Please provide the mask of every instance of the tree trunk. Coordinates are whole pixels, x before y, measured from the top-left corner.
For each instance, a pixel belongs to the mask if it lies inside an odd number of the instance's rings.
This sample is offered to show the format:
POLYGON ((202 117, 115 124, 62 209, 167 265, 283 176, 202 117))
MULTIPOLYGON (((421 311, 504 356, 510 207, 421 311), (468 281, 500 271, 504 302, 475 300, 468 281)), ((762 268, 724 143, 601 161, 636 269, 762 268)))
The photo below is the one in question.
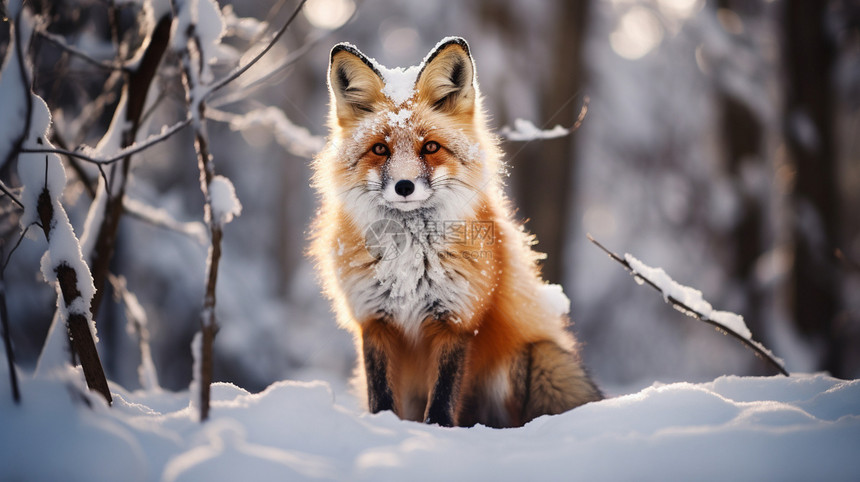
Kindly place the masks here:
POLYGON ((841 360, 843 351, 842 343, 834 336, 834 323, 840 304, 838 271, 832 257, 837 240, 839 219, 833 122, 832 72, 835 56, 835 48, 825 29, 828 3, 803 0, 789 0, 784 4, 783 56, 786 72, 784 129, 788 153, 795 169, 794 185, 792 193, 794 254, 791 287, 791 306, 795 324, 802 334, 824 341, 823 356, 817 368, 827 370, 836 377, 842 374, 841 360))
MULTIPOLYGON (((548 255, 542 267, 543 277, 549 282, 560 283, 563 277, 565 262, 565 239, 573 195, 572 190, 576 151, 575 134, 569 137, 540 141, 531 146, 527 146, 513 161, 516 166, 514 181, 515 196, 521 217, 529 220, 526 227, 536 236, 539 243, 535 249, 548 255)), ((557 124, 570 128, 578 117, 583 104, 585 79, 583 64, 583 46, 586 36, 586 23, 589 12, 589 1, 563 1, 559 8, 555 33, 551 49, 564 55, 554 63, 555 69, 540 98, 543 127, 551 127, 557 124)))

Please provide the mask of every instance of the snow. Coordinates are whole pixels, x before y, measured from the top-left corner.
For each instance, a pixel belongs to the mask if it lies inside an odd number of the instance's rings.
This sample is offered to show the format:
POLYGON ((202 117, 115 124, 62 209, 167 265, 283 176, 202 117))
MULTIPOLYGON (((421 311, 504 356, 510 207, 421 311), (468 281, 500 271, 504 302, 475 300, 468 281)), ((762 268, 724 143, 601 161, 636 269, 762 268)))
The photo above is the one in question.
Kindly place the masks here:
POLYGON ((530 121, 520 118, 514 119, 514 127, 512 128, 505 126, 499 132, 502 137, 512 141, 529 141, 539 139, 548 139, 562 137, 569 134, 570 130, 560 125, 556 125, 553 129, 544 130, 537 127, 530 121))
POLYGON ((401 109, 396 112, 390 111, 386 114, 387 120, 388 125, 393 128, 404 128, 408 127, 408 123, 413 113, 411 109, 401 109))
POLYGON ((545 306, 549 307, 550 312, 559 316, 566 315, 570 312, 570 301, 563 291, 562 286, 555 284, 544 284, 539 287, 539 293, 545 306))
POLYGON ((635 273, 644 277, 655 284, 663 294, 665 302, 669 302, 670 297, 684 304, 698 313, 706 319, 717 322, 747 339, 751 339, 752 335, 741 316, 728 312, 714 310, 711 304, 704 299, 701 291, 677 283, 661 268, 652 268, 630 254, 625 254, 624 258, 629 264, 635 273))
MULTIPOLYGON (((48 225, 41 228, 49 234, 47 250, 41 259, 41 271, 47 283, 54 283, 57 291, 57 305, 63 320, 68 320, 69 314, 78 314, 87 319, 94 341, 98 341, 96 327, 90 312, 90 305, 95 289, 89 268, 83 258, 80 244, 61 201, 66 184, 66 174, 60 158, 56 154, 22 153, 18 156, 17 171, 23 190, 20 196, 25 209, 20 221, 22 229, 40 220, 38 209, 42 195, 47 194, 46 201, 51 207, 51 219, 47 221, 48 225), (67 306, 57 279, 57 270, 64 265, 75 272, 77 295, 67 306)), ((51 114, 45 102, 35 94, 30 94, 31 107, 28 133, 22 144, 26 149, 53 148, 46 138, 51 121, 51 114)))
MULTIPOLYGON (((373 58, 367 58, 382 78, 383 84, 382 93, 391 100, 393 101, 396 106, 400 106, 409 100, 415 93, 415 87, 418 76, 432 55, 443 45, 452 41, 459 40, 458 38, 449 36, 442 39, 429 51, 420 64, 406 68, 400 67, 390 68, 386 67, 373 58)), ((355 49, 355 46, 348 44, 350 46, 355 49)))
POLYGON ((209 193, 211 201, 212 213, 212 220, 217 223, 222 225, 231 222, 233 218, 240 215, 242 211, 242 206, 236 195, 234 186, 228 178, 220 175, 216 175, 209 185, 209 193))
POLYGON ((400 105, 407 101, 414 93, 414 88, 418 74, 423 67, 423 63, 418 66, 412 66, 405 69, 401 67, 391 68, 387 68, 374 61, 376 69, 380 72, 384 85, 382 93, 392 100, 396 105, 400 105))
POLYGON ((860 474, 855 454, 860 446, 860 380, 844 381, 820 374, 785 377, 720 377, 710 383, 656 383, 642 390, 583 406, 561 415, 540 417, 522 428, 500 430, 481 427, 450 429, 399 420, 388 411, 373 416, 356 407, 352 397, 334 394, 326 382, 279 381, 256 395, 224 382, 213 384, 211 421, 200 424, 185 392, 128 391, 112 383, 114 403, 110 409, 98 396, 88 395, 89 409, 71 387, 82 386, 81 373, 70 369, 54 378, 23 376, 21 405, 12 404, 6 370, 0 377, 0 480, 290 480, 327 479, 350 480, 523 480, 527 479, 676 480, 857 480, 860 474))

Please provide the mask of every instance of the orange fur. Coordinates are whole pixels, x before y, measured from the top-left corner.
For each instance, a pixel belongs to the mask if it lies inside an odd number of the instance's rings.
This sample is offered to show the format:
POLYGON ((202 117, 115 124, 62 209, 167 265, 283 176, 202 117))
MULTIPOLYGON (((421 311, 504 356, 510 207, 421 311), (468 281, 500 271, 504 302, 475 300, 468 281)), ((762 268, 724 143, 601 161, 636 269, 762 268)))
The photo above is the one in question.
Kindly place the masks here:
POLYGON ((314 224, 311 250, 326 293, 332 301, 340 325, 354 332, 371 411, 391 409, 404 419, 463 425, 518 426, 541 414, 559 413, 602 396, 582 368, 573 336, 566 331, 567 318, 543 298, 547 289, 538 272, 539 255, 531 249, 532 239, 513 219, 500 182, 501 155, 486 125, 468 46, 462 39, 452 38, 440 43, 425 60, 419 71, 391 72, 344 43, 332 50, 329 79, 332 100, 329 143, 314 163, 314 184, 321 196, 321 206, 314 224), (391 77, 415 74, 414 87, 407 97, 385 90, 402 81, 391 77))

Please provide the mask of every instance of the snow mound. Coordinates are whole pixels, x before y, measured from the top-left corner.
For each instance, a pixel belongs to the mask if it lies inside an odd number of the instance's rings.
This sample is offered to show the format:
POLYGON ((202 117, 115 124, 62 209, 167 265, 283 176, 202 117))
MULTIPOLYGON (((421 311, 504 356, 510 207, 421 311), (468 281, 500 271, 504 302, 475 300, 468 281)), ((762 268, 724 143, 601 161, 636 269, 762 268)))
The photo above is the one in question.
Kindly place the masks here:
POLYGON ((821 374, 763 378, 727 376, 708 383, 655 384, 643 390, 579 407, 562 415, 540 417, 521 429, 445 428, 401 421, 388 411, 374 416, 355 410, 350 400, 338 401, 325 382, 277 382, 256 395, 229 384, 213 384, 211 420, 201 425, 188 402, 188 393, 141 391, 130 393, 113 384, 114 406, 109 409, 97 395, 88 397, 91 408, 80 402, 80 374, 71 370, 58 379, 23 377, 21 406, 12 404, 7 374, 0 375, 0 480, 298 480, 321 479, 376 480, 439 480, 610 479, 839 480, 860 480, 860 464, 854 462, 860 443, 860 380, 843 381, 821 374))

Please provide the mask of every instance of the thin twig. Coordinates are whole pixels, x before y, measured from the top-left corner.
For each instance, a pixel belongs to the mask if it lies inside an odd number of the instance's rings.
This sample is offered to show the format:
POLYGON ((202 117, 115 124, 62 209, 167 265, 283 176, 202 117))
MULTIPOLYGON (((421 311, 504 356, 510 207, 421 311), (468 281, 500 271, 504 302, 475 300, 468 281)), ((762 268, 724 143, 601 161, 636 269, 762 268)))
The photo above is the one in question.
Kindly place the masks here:
POLYGON ((730 328, 711 319, 665 292, 655 283, 641 273, 636 272, 626 260, 610 250, 597 241, 589 234, 587 234, 587 239, 606 253, 614 260, 621 264, 631 275, 643 281, 656 290, 664 294, 666 301, 676 309, 698 320, 714 326, 718 329, 732 336, 754 351, 755 354, 763 359, 779 371, 782 375, 789 376, 789 374, 779 361, 777 360, 757 343, 739 334, 730 328))
POLYGON ((32 223, 25 227, 20 234, 18 239, 13 247, 10 251, 3 263, 2 267, 0 267, 0 275, 4 274, 5 270, 9 263, 13 254, 17 249, 25 237, 31 226, 38 223, 32 223))
POLYGON ((127 70, 124 66, 110 62, 100 61, 93 58, 83 51, 66 43, 64 39, 61 36, 42 30, 35 32, 41 37, 72 55, 76 56, 89 63, 100 68, 108 70, 127 70))
POLYGON ((243 86, 241 92, 233 92, 217 98, 208 102, 209 106, 222 107, 235 101, 245 100, 250 93, 264 85, 274 77, 278 75, 304 57, 313 47, 330 34, 330 31, 316 37, 305 43, 300 47, 289 54, 278 66, 274 67, 265 74, 256 78, 249 83, 243 86))
POLYGON ((0 179, 0 190, 3 194, 7 196, 16 204, 23 209, 25 208, 23 202, 13 193, 12 193, 10 188, 8 188, 0 179))
POLYGON ((166 210, 150 206, 140 201, 132 199, 127 196, 123 198, 123 206, 125 213, 131 217, 147 223, 153 226, 171 231, 186 236, 203 245, 208 242, 205 226, 201 223, 196 221, 188 222, 182 222, 177 220, 169 215, 166 210))
POLYGON ((263 50, 259 52, 256 56, 243 66, 238 67, 221 79, 212 84, 201 100, 204 100, 214 93, 233 81, 243 74, 260 60, 265 54, 269 52, 283 35, 291 24, 295 19, 307 0, 301 0, 292 14, 266 46, 263 50))
POLYGON ((191 116, 174 124, 159 134, 151 136, 141 142, 136 143, 124 149, 109 157, 96 157, 92 155, 85 154, 84 152, 53 148, 40 148, 36 149, 28 148, 20 149, 20 152, 27 153, 51 153, 74 157, 84 161, 99 165, 108 165, 119 161, 127 157, 138 153, 167 140, 182 129, 191 123, 191 116))

